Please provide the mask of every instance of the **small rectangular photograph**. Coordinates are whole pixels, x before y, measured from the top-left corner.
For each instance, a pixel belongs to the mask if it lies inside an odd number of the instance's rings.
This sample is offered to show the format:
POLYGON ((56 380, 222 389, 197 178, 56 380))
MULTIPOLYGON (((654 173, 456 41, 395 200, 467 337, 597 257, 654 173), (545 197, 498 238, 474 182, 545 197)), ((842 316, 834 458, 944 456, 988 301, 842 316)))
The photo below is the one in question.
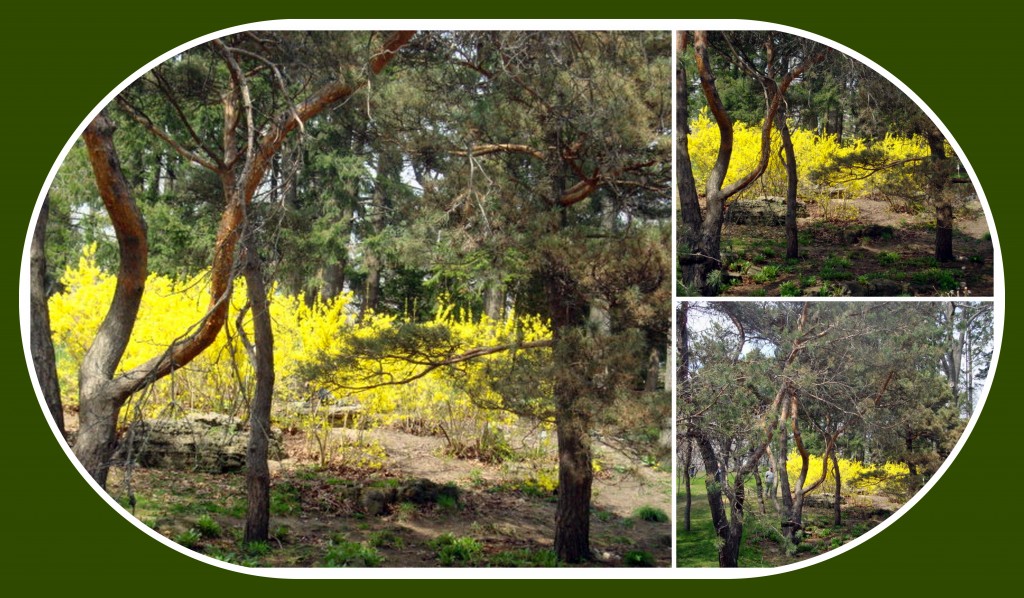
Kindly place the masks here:
POLYGON ((840 50, 797 35, 775 31, 698 31, 676 33, 676 110, 678 215, 677 296, 865 297, 938 296, 993 297, 994 252, 986 205, 968 166, 940 122, 892 78, 840 50))
POLYGON ((904 511, 904 505, 945 470, 984 393, 993 351, 993 303, 964 301, 906 302, 683 302, 677 303, 677 566, 684 568, 717 567, 781 567, 825 554, 871 534, 904 511))

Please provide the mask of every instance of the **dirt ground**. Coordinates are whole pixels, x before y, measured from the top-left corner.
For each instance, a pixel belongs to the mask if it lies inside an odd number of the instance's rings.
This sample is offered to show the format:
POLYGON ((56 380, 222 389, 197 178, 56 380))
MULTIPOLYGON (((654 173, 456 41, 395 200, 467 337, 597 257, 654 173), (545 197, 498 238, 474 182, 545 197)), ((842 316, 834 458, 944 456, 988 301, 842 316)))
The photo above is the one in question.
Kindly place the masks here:
POLYGON ((806 216, 798 218, 800 259, 785 260, 785 227, 726 221, 723 231, 723 259, 727 265, 729 286, 724 289, 723 295, 757 296, 991 296, 993 292, 993 247, 984 211, 978 198, 972 197, 956 207, 954 223, 954 263, 939 263, 934 260, 935 233, 933 212, 910 213, 897 211, 886 201, 868 198, 835 199, 827 206, 808 202, 806 216))
MULTIPOLYGON (((555 464, 551 454, 537 460, 496 464, 445 455, 443 437, 414 435, 391 427, 361 432, 363 441, 375 440, 387 449, 383 468, 372 472, 338 466, 318 467, 302 434, 285 434, 286 459, 271 462, 272 482, 271 523, 274 538, 269 547, 249 548, 241 544, 245 505, 244 478, 242 473, 215 474, 136 468, 131 472, 129 488, 122 470, 114 470, 109 487, 112 496, 127 505, 130 491, 136 497, 135 516, 164 535, 180 543, 206 519, 212 519, 223 532, 216 537, 201 537, 192 548, 220 559, 249 566, 292 567, 323 566, 330 547, 342 542, 374 547, 384 567, 435 567, 441 565, 435 540, 444 534, 475 539, 481 550, 471 561, 454 563, 466 566, 534 566, 553 549, 556 496, 550 492, 530 491, 521 483, 539 468, 555 464), (458 504, 391 504, 381 515, 369 516, 341 490, 355 486, 387 488, 406 480, 422 479, 459 488, 458 504)), ((596 560, 582 566, 636 566, 637 552, 651 555, 643 566, 671 566, 671 521, 647 521, 636 513, 643 506, 671 514, 671 477, 668 472, 637 463, 607 446, 598 445, 595 455, 600 467, 594 483, 591 524, 591 545, 596 560)), ((336 427, 337 441, 351 441, 358 432, 336 427)))

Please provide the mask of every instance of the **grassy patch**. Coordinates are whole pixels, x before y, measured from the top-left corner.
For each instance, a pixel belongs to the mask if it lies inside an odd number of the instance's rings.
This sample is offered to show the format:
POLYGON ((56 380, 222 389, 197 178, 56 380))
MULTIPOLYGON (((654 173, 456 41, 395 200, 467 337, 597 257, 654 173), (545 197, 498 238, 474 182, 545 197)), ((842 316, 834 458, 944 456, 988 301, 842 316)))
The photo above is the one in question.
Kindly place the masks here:
POLYGON ((482 552, 482 547, 478 541, 470 537, 457 537, 449 532, 432 539, 428 544, 435 552, 439 562, 444 566, 463 565, 472 565, 479 559, 482 552))
POLYGON ((378 567, 383 562, 383 558, 376 549, 361 543, 345 541, 336 542, 332 541, 323 560, 324 567, 378 567))
POLYGON ((655 558, 647 551, 634 550, 626 553, 623 559, 625 564, 630 567, 655 567, 655 558))
POLYGON ((548 549, 533 550, 529 549, 519 549, 499 552, 495 554, 488 559, 489 566, 498 567, 520 568, 525 567, 558 567, 560 563, 555 552, 548 549))
POLYGON ((633 516, 644 521, 661 523, 669 521, 669 516, 661 509, 646 505, 637 509, 633 516))

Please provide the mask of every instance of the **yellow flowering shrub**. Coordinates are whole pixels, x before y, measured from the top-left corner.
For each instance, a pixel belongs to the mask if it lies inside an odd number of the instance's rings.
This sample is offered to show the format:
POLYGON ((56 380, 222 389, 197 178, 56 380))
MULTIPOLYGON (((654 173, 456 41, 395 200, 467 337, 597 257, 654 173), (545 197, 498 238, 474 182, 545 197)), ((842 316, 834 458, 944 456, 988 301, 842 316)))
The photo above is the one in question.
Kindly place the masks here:
MULTIPOLYGON (((903 463, 866 464, 861 461, 839 458, 839 468, 844 492, 854 494, 898 493, 904 488, 909 475, 909 467, 903 463)), ((800 455, 795 451, 788 456, 786 469, 792 485, 799 475, 801 467, 800 455)), ((811 483, 817 480, 822 469, 822 456, 810 455, 807 482, 811 483)), ((835 486, 834 476, 830 462, 825 480, 813 493, 833 493, 835 486)))
MULTIPOLYGON (((870 144, 862 138, 846 139, 840 144, 835 135, 822 135, 810 130, 797 128, 791 130, 799 183, 798 194, 802 197, 827 199, 836 192, 848 198, 916 186, 922 184, 914 174, 914 165, 930 153, 926 142, 921 136, 903 137, 891 134, 870 144)), ((717 125, 704 108, 691 123, 688 144, 698 191, 704 193, 708 177, 717 157, 720 141, 717 125)), ((725 185, 730 184, 751 171, 759 162, 761 137, 760 124, 752 125, 737 121, 734 125, 734 147, 725 185)), ((732 200, 762 196, 784 196, 787 184, 780 133, 773 127, 769 163, 764 175, 750 188, 732 200)))
MULTIPOLYGON (((353 467, 377 467, 383 462, 383 451, 361 435, 349 438, 344 446, 332 431, 331 409, 341 405, 353 408, 359 420, 353 427, 363 430, 382 424, 399 424, 444 436, 455 454, 503 458, 510 449, 507 434, 518 420, 489 382, 490 366, 512 358, 513 352, 499 352, 449 367, 438 367, 419 377, 425 366, 398 357, 350 362, 320 379, 305 374, 309 363, 327 362, 350 349, 354 342, 381 337, 406 322, 394 316, 370 313, 358 322, 351 295, 346 294, 327 301, 284 294, 273 289, 270 309, 274 333, 275 383, 275 418, 279 424, 305 432, 309 448, 324 463, 348 459, 353 467), (413 379, 406 384, 380 385, 383 381, 413 379)), ((123 417, 153 417, 195 411, 213 411, 245 416, 245 406, 254 386, 253 371, 236 329, 236 316, 245 304, 244 280, 235 280, 227 326, 210 347, 188 365, 161 380, 132 400, 123 417)), ((95 246, 87 248, 75 268, 68 268, 61 280, 65 291, 50 298, 51 323, 64 404, 77 405, 78 369, 110 303, 117 279, 96 265, 95 246)), ((199 323, 209 304, 206 273, 181 282, 153 274, 148 279, 136 324, 122 361, 122 370, 146 362, 199 323)), ((503 320, 475 317, 442 301, 429 325, 445 329, 448 342, 457 354, 473 348, 517 344, 551 338, 548 326, 539 317, 511 315, 503 320)), ((252 340, 251 312, 247 313, 242 327, 252 340)), ((534 389, 540 401, 551 393, 543 387, 534 389)))

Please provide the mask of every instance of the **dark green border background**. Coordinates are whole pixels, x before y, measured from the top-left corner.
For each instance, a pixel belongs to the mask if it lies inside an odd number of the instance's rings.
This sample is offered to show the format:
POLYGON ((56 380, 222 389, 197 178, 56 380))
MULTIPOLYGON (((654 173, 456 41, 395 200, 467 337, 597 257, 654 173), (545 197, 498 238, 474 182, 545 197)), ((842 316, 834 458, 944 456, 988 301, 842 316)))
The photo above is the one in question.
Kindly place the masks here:
POLYGON ((562 581, 509 584, 481 581, 436 582, 267 580, 225 572, 187 559, 143 535, 105 505, 84 483, 54 441, 37 404, 26 371, 16 313, 20 259, 31 210, 50 167, 72 131, 105 94, 143 64, 174 46, 214 30, 247 22, 288 17, 373 18, 395 16, 414 18, 508 17, 533 18, 739 18, 779 23, 817 33, 853 48, 895 74, 928 103, 957 139, 981 180, 996 221, 1007 265, 1007 326, 998 375, 981 418, 963 452, 929 495, 883 534, 854 551, 799 572, 751 581, 643 581, 646 595, 687 591, 769 591, 839 595, 918 590, 927 593, 1008 585, 1020 566, 1019 447, 1022 403, 1015 389, 1021 378, 1021 327, 1015 311, 1020 288, 1021 217, 1020 33, 1016 17, 976 1, 945 9, 935 3, 920 12, 901 0, 852 2, 840 9, 828 1, 681 3, 588 9, 564 3, 530 0, 467 12, 418 4, 407 8, 395 3, 296 3, 291 13, 261 1, 229 6, 210 1, 180 0, 174 2, 62 8, 50 2, 20 3, 5 10, 3 109, 0 113, 3 221, 2 248, 2 336, 4 395, 2 493, 0 516, 0 566, 4 590, 66 593, 83 590, 145 595, 280 592, 494 592, 500 588, 548 594, 600 590, 617 594, 632 590, 637 582, 562 581))

